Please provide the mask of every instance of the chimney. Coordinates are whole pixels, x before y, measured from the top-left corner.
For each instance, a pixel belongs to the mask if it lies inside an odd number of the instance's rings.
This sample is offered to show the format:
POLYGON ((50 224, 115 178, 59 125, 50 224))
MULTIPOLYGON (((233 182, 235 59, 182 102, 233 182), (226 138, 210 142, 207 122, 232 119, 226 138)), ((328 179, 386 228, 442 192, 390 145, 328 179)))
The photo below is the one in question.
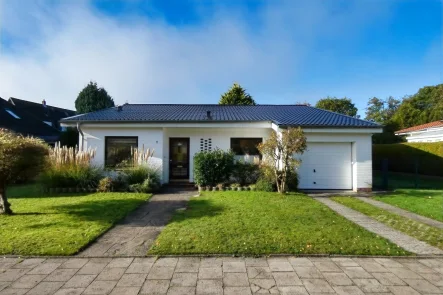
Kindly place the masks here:
POLYGON ((211 111, 208 110, 207 113, 207 117, 208 119, 212 119, 211 115, 211 111))
POLYGON ((122 106, 118 106, 117 109, 118 112, 122 111, 123 107, 122 106))
POLYGON ((45 99, 43 99, 42 104, 43 107, 46 107, 46 103, 45 99))

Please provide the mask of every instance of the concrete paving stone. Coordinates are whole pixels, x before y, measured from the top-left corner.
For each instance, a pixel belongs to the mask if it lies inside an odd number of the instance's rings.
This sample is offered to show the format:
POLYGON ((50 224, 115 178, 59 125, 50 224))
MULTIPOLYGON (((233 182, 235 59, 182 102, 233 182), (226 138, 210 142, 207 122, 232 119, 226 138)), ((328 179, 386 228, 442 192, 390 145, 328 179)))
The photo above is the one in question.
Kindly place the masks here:
POLYGON ((374 279, 353 279, 353 281, 363 292, 368 293, 376 293, 389 292, 389 289, 385 286, 381 284, 378 280, 374 279))
POLYGON ((96 275, 81 275, 75 274, 70 280, 65 283, 64 288, 86 288, 96 277, 96 275))
POLYGON ((111 268, 106 267, 98 276, 96 280, 103 281, 117 281, 121 279, 126 270, 124 267, 120 268, 115 267, 111 268))
POLYGON ((209 268, 218 267, 222 267, 223 261, 221 258, 215 257, 209 257, 207 258, 201 258, 200 263, 200 267, 203 268, 209 268))
POLYGON ((249 287, 249 281, 246 273, 224 273, 223 276, 223 284, 224 286, 235 287, 249 287))
POLYGON ((268 258, 268 263, 271 270, 271 271, 282 272, 293 272, 294 270, 291 264, 288 259, 284 258, 268 258))
POLYGON ((88 261, 88 259, 86 258, 70 258, 60 266, 58 267, 60 268, 75 269, 79 269, 83 267, 88 261))
POLYGON ((331 260, 339 266, 342 267, 356 267, 360 265, 351 258, 341 257, 340 257, 331 258, 331 260))
POLYGON ((63 289, 59 289, 54 295, 78 295, 82 294, 85 289, 83 288, 61 288, 63 289))
POLYGON ((289 257, 288 260, 292 266, 297 267, 305 267, 314 266, 314 264, 308 258, 302 257, 289 257))
POLYGON ((174 274, 171 281, 171 286, 185 287, 193 287, 197 285, 197 273, 174 273, 174 274))
POLYGON ((48 262, 49 260, 45 261, 45 262, 38 265, 29 272, 28 274, 34 274, 47 275, 51 273, 56 269, 63 263, 59 262, 48 262))
POLYGON ((56 281, 65 282, 72 278, 75 274, 77 271, 77 269, 56 269, 43 280, 48 281, 56 281))
MULTIPOLYGON (((140 288, 141 287, 115 287, 109 295, 135 295, 139 294, 140 288)), ((140 294, 142 294, 141 292, 140 294)))
POLYGON ((245 262, 243 261, 223 261, 223 272, 227 273, 229 272, 234 273, 238 273, 242 272, 246 273, 246 269, 245 262))
POLYGON ((266 279, 273 278, 273 275, 269 267, 247 267, 247 272, 249 280, 250 279, 259 279, 257 278, 266 279))
POLYGON ((367 262, 363 262, 363 261, 359 263, 362 268, 371 273, 380 272, 388 272, 390 271, 380 264, 374 261, 374 262, 369 261, 367 262))
POLYGON ((401 263, 397 262, 392 259, 388 258, 374 258, 375 261, 383 266, 387 268, 399 268, 404 267, 401 263))
POLYGON ((168 290, 167 294, 170 295, 188 295, 195 294, 196 290, 196 288, 194 287, 170 287, 168 290))
POLYGON ((294 269, 298 276, 303 279, 313 279, 317 278, 319 279, 323 278, 323 276, 321 272, 315 267, 314 266, 310 267, 299 267, 295 266, 294 269))
POLYGON ((198 273, 200 265, 200 258, 194 257, 180 257, 176 266, 175 271, 176 272, 193 272, 198 273))
POLYGON ((140 294, 166 294, 170 285, 170 280, 146 280, 141 289, 140 294))
POLYGON ((100 273, 107 265, 110 261, 110 259, 105 260, 91 259, 78 271, 78 274, 92 274, 96 275, 100 273))
POLYGON ((163 258, 160 258, 155 261, 154 265, 160 267, 174 267, 176 266, 178 262, 178 258, 174 257, 167 257, 163 258))
POLYGON ((404 262, 406 263, 401 263, 407 268, 417 273, 436 273, 436 271, 429 267, 422 264, 418 262, 404 262))
POLYGON ((266 290, 269 292, 272 288, 276 287, 276 283, 274 279, 249 279, 250 286, 253 293, 261 292, 259 291, 261 290, 265 291, 266 290))
POLYGON ((228 286, 224 288, 224 295, 247 295, 252 294, 250 287, 232 287, 228 286))
POLYGON ((29 272, 29 269, 9 269, 2 273, 0 273, 0 282, 10 282, 14 281, 18 279, 24 275, 29 272))
POLYGON ((143 284, 147 276, 147 274, 124 274, 118 282, 117 286, 120 287, 141 287, 143 284))
POLYGON ((334 286, 333 288, 338 295, 365 295, 365 293, 356 286, 334 286))
POLYGON ((222 279, 223 277, 222 268, 220 267, 204 268, 200 267, 199 269, 198 278, 201 279, 222 279))
POLYGON ((99 295, 106 295, 110 293, 117 283, 117 281, 101 281, 95 280, 97 281, 92 282, 86 289, 83 294, 86 295, 98 294, 99 295))
POLYGON ((422 293, 423 294, 430 294, 437 293, 441 294, 441 290, 440 289, 429 282, 425 280, 422 279, 418 280, 412 279, 408 279, 407 281, 408 285, 417 291, 422 293))
POLYGON ((435 259, 419 259, 418 262, 427 266, 431 268, 443 268, 443 261, 435 259))
POLYGON ((126 270, 126 273, 149 273, 154 263, 155 262, 151 259, 135 259, 126 270))
POLYGON ((322 274, 324 275, 324 276, 327 281, 333 286, 344 286, 353 285, 353 283, 345 273, 341 273, 327 272, 322 274))
POLYGON ((174 267, 164 267, 154 266, 151 270, 148 275, 148 279, 172 279, 172 278, 174 271, 174 267))
POLYGON ((316 267, 322 272, 340 272, 342 271, 336 264, 331 261, 315 261, 313 262, 315 266, 316 267))
POLYGON ((0 282, 0 291, 1 291, 7 287, 12 283, 10 282, 0 282))
POLYGON ((254 258, 248 257, 244 259, 246 260, 245 261, 246 267, 250 266, 253 267, 268 267, 268 263, 266 258, 254 258))
POLYGON ((58 291, 63 285, 63 282, 40 282, 38 285, 33 288, 27 293, 25 294, 30 295, 51 295, 58 291))
POLYGON ((15 265, 21 262, 24 259, 18 258, 14 258, 0 257, 0 272, 2 269, 5 270, 11 268, 15 265))
POLYGON ((105 267, 110 268, 126 268, 130 266, 134 259, 135 258, 115 258, 111 260, 111 262, 105 267))
POLYGON ((408 286, 389 286, 390 291, 395 295, 422 295, 416 291, 412 288, 408 286))
POLYGON ((30 289, 34 287, 43 280, 46 276, 47 275, 25 275, 20 278, 12 283, 10 286, 10 288, 21 288, 30 289))
POLYGON ((406 285, 406 283, 394 274, 392 273, 375 273, 371 274, 383 285, 388 286, 397 286, 406 285))
POLYGON ((443 275, 438 273, 422 273, 421 276, 425 278, 427 280, 434 285, 439 287, 443 287, 443 275))
POLYGON ((223 294, 223 285, 222 280, 198 280, 197 283, 196 293, 197 295, 204 294, 223 294))
POLYGON ((402 279, 422 279, 422 277, 418 274, 406 268, 388 268, 390 272, 394 273, 397 276, 402 279))
POLYGON ((347 274, 349 278, 353 279, 364 278, 373 278, 373 276, 362 268, 363 267, 342 267, 342 270, 347 274))
POLYGON ((25 268, 31 269, 44 262, 47 259, 41 258, 28 258, 30 259, 26 259, 21 262, 14 265, 13 268, 25 268))
POLYGON ((309 295, 307 291, 304 286, 279 286, 278 289, 282 295, 309 295))
POLYGON ((272 274, 278 286, 288 286, 303 285, 303 284, 300 279, 295 272, 273 272, 272 274))
POLYGON ((0 295, 23 295, 29 291, 29 289, 19 289, 7 288, 2 291, 0 291, 0 295))
POLYGON ((310 294, 315 293, 334 293, 334 291, 327 281, 323 279, 302 279, 303 284, 306 289, 310 294))

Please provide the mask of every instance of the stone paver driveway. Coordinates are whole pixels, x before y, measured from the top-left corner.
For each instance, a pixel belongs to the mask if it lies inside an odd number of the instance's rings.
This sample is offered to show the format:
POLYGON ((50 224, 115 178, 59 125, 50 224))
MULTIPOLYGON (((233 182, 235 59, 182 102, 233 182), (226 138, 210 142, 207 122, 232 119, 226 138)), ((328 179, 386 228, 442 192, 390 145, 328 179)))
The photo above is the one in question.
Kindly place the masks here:
POLYGON ((244 294, 261 293, 284 294, 393 294, 397 295, 420 294, 443 294, 443 258, 422 259, 404 258, 307 258, 286 257, 266 258, 235 258, 231 257, 215 258, 184 257, 178 258, 84 258, 73 258, 24 259, 12 258, 0 258, 0 294, 56 295, 103 294, 121 295, 150 294, 244 294))

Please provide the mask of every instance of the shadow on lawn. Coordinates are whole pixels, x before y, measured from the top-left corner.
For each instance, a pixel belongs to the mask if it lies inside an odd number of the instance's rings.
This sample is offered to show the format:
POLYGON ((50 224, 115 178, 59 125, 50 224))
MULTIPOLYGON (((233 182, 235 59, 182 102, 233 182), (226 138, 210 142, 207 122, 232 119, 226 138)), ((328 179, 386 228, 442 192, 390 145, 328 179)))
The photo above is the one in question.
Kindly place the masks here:
POLYGON ((216 205, 209 200, 200 200, 192 200, 186 210, 177 212, 174 216, 171 222, 179 223, 191 219, 197 219, 210 217, 214 217, 221 214, 225 210, 225 206, 216 205))
MULTIPOLYGON (((442 191, 428 190, 399 190, 395 192, 395 195, 399 195, 404 196, 410 198, 422 198, 426 199, 430 197, 432 198, 435 197, 442 197, 443 193, 442 191)), ((392 192, 388 193, 386 193, 386 197, 392 196, 392 192)), ((384 198, 385 194, 380 194, 379 197, 384 198)))

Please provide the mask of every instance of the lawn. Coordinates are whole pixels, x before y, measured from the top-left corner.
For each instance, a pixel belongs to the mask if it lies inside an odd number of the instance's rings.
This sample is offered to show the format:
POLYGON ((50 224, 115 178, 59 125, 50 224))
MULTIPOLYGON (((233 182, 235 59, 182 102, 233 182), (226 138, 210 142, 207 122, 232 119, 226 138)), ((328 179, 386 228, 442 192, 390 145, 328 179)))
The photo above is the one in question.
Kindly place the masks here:
POLYGON ((150 250, 148 254, 236 254, 255 255, 276 253, 295 254, 351 254, 374 255, 403 255, 408 254, 402 249, 388 241, 371 233, 340 216, 322 204, 302 194, 296 194, 280 195, 276 193, 256 192, 205 192, 200 197, 192 198, 188 205, 187 210, 176 213, 171 221, 159 236, 150 250))
POLYGON ((410 189, 408 190, 397 190, 394 192, 387 195, 383 195, 375 197, 375 199, 398 207, 415 213, 421 215, 443 222, 443 190, 416 190, 410 189))
POLYGON ((417 239, 428 243, 441 249, 443 249, 443 230, 400 216, 361 201, 352 197, 333 197, 332 199, 337 202, 350 208, 360 212, 395 229, 400 231, 417 239))
POLYGON ((71 255, 76 253, 87 245, 150 197, 146 194, 123 193, 62 194, 49 196, 42 193, 38 188, 30 186, 11 188, 8 191, 14 215, 10 216, 0 216, 0 254, 33 255, 71 255))

